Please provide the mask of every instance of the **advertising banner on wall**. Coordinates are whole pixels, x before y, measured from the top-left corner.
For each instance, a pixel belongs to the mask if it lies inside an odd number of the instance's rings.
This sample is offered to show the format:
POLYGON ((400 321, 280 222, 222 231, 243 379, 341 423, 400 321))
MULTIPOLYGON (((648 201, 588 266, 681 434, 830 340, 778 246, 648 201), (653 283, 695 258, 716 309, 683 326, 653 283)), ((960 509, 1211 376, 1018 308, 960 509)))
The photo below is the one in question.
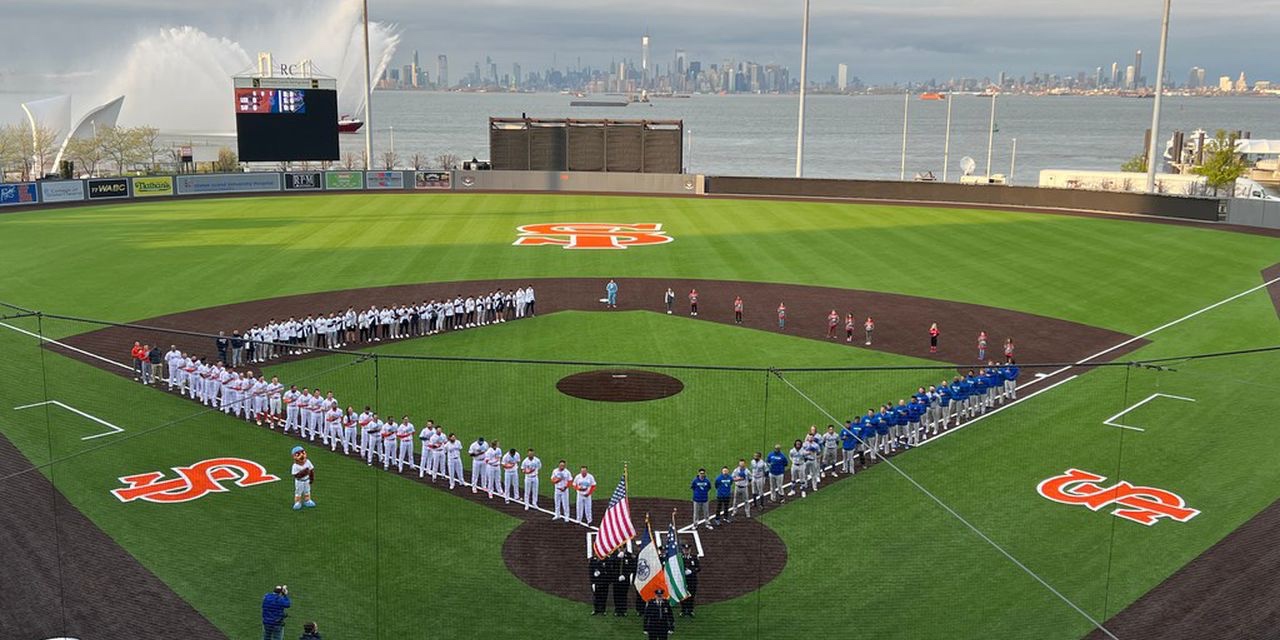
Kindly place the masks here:
POLYGON ((65 181, 47 181, 41 183, 41 200, 46 203, 83 201, 85 197, 83 181, 77 180, 67 180, 65 181))
POLYGON ((451 181, 451 172, 447 171, 419 171, 415 173, 415 189, 438 189, 447 190, 452 188, 451 181))
POLYGON ((321 190, 323 186, 322 173, 315 170, 315 172, 288 172, 284 174, 284 189, 288 191, 312 191, 321 190))
POLYGON ((404 189, 404 174, 400 171, 371 171, 366 173, 366 189, 378 189, 393 190, 404 189))
POLYGON ((177 192, 182 195, 279 191, 281 187, 280 173, 239 173, 237 174, 184 175, 177 177, 177 192))
POLYGON ((134 197, 138 198, 162 196, 172 196, 174 192, 172 176, 152 176, 148 177, 137 177, 132 179, 132 186, 134 197))
POLYGON ((7 206, 25 204, 34 204, 38 202, 36 187, 35 183, 14 183, 12 184, 0 184, 0 206, 7 206))
POLYGON ((364 176, 363 172, 357 171, 330 171, 325 173, 325 190, 358 190, 364 188, 364 176))
POLYGON ((88 187, 88 195, 89 199, 100 199, 125 198, 129 196, 128 180, 124 178, 110 178, 108 179, 91 179, 87 181, 88 187))

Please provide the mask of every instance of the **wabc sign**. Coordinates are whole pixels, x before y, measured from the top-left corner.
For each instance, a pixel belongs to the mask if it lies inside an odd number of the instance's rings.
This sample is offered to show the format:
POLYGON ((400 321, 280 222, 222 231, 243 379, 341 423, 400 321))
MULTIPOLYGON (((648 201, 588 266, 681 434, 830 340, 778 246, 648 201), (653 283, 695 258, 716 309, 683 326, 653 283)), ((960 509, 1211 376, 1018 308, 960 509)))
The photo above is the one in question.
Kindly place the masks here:
POLYGON ((322 190, 323 178, 321 172, 290 172, 284 174, 285 179, 284 184, 285 190, 304 191, 322 190))
POLYGON ((88 198, 93 199, 124 198, 129 196, 129 192, 128 181, 123 178, 115 178, 111 179, 97 179, 88 181, 88 198))

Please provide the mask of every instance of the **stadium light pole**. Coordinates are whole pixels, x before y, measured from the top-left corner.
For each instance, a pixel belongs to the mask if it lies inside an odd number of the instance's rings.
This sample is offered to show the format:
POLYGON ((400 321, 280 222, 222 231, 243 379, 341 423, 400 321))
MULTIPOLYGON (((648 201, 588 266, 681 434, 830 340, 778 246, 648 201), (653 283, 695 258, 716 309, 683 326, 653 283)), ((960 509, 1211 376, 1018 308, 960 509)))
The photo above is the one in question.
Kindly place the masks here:
POLYGON ((800 77, 799 110, 798 117, 798 128, 796 152, 795 178, 802 178, 803 158, 803 151, 805 132, 805 106, 807 78, 807 58, 810 4, 810 0, 804 0, 803 7, 802 42, 800 77))
POLYGON ((908 117, 910 98, 911 93, 909 87, 904 95, 904 107, 900 170, 900 180, 905 180, 908 133, 908 117))
POLYGON ((1155 193, 1155 178, 1158 161, 1156 156, 1161 112, 1161 102, 1163 94, 1168 32, 1171 7, 1171 0, 1164 0, 1163 12, 1156 82, 1150 138, 1147 151, 1146 193, 1155 193))
POLYGON ((986 167, 986 179, 990 179, 992 164, 992 156, 994 139, 995 125, 996 100, 998 94, 991 95, 991 106, 989 128, 989 134, 986 167))
POLYGON ((946 121, 944 141, 944 155, 943 159, 944 163, 942 181, 947 182, 948 178, 949 156, 949 149, 951 130, 951 120, 953 93, 949 91, 947 95, 947 102, 946 121))
POLYGON ((1009 174, 1006 180, 1006 184, 1011 185, 1013 184, 1014 174, 1016 169, 1017 137, 1012 138, 1011 161, 1009 174))
POLYGON ((364 59, 364 89, 366 102, 365 107, 365 166, 366 170, 372 167, 372 140, 373 120, 371 114, 371 85, 368 0, 363 0, 363 37, 364 59))

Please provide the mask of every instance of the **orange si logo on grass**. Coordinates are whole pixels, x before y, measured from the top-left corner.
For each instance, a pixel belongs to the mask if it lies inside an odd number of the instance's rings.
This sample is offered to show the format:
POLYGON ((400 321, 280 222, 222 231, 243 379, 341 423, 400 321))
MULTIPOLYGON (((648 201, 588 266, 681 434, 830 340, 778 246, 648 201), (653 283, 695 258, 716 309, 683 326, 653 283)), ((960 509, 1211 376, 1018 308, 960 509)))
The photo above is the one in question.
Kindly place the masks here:
POLYGON ((1198 510, 1187 507, 1185 501, 1175 493, 1157 488, 1133 485, 1124 481, 1105 488, 1097 483, 1105 481, 1106 477, 1076 469, 1069 469, 1064 474, 1046 479, 1037 485, 1037 493, 1052 501, 1064 504, 1081 505, 1095 511, 1114 505, 1113 515, 1149 526, 1153 525, 1161 518, 1167 518, 1185 523, 1200 513, 1198 510))
POLYGON ((220 483, 233 479, 238 487, 247 487, 279 481, 279 477, 268 473, 259 463, 239 458, 224 457, 200 461, 187 467, 172 467, 178 477, 162 480, 164 472, 151 472, 127 476, 118 479, 128 486, 112 490, 112 494, 124 503, 139 499, 157 503, 176 503, 192 501, 209 494, 229 491, 220 483))
POLYGON ((521 226, 517 228, 520 235, 513 244, 517 246, 541 246, 546 245, 559 246, 565 249, 626 249, 633 246, 656 245, 674 241, 662 228, 662 223, 548 223, 521 226))

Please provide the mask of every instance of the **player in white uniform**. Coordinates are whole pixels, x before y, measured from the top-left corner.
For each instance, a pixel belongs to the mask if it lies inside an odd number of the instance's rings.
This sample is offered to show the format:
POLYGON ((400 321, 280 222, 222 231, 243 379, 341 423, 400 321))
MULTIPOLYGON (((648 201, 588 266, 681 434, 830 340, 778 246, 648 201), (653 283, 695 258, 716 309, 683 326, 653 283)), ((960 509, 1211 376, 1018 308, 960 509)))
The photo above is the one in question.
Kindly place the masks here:
POLYGON ((343 431, 342 444, 344 455, 349 455, 352 448, 356 448, 358 454, 359 450, 357 445, 358 423, 359 417, 353 406, 348 406, 346 413, 343 419, 343 431))
POLYGON ((521 462, 521 458, 515 448, 511 448, 501 459, 503 478, 502 491, 505 505, 512 500, 520 501, 520 493, 519 478, 521 462))
POLYGON ((388 416, 388 419, 381 423, 380 433, 380 437, 382 441, 382 460, 384 470, 389 470, 390 464, 396 454, 397 440, 397 432, 398 426, 394 421, 394 417, 388 416))
POLYGON ((316 506, 311 495, 311 483, 314 477, 314 468, 302 446, 294 446, 291 452, 293 460, 291 468, 291 473, 295 481, 295 491, 293 509, 300 510, 304 507, 312 508, 316 506))
POLYGON ((181 352, 176 349, 176 346, 172 345, 170 349, 163 357, 167 367, 167 387, 171 392, 175 386, 181 388, 182 367, 184 358, 181 352))
POLYGON ((279 382, 278 377, 273 377, 267 387, 266 391, 268 399, 268 413, 267 418, 270 428, 274 430, 282 417, 282 408, 283 384, 279 382))
POLYGON ((461 454, 463 446, 461 442, 457 440, 456 435, 451 433, 447 437, 442 449, 443 454, 445 458, 446 470, 446 474, 449 480, 449 488, 452 490, 456 484, 465 484, 461 454))
POLYGON ((398 447, 397 464, 398 472, 402 472, 405 464, 408 464, 411 470, 413 466, 413 441, 414 437, 417 433, 416 427, 410 421, 408 415, 405 415, 400 423, 397 427, 396 433, 398 442, 398 447))
POLYGON ((433 483, 438 476, 447 474, 447 465, 445 453, 445 447, 448 442, 448 438, 440 425, 434 425, 433 421, 428 421, 428 425, 433 427, 433 432, 429 439, 429 443, 431 447, 430 456, 428 460, 429 468, 433 483))
POLYGON ((524 477, 524 509, 528 510, 531 506, 536 509, 538 505, 539 474, 542 467, 540 459, 536 457, 531 447, 520 465, 520 470, 524 477))
MULTIPOLYGON (((331 444, 331 450, 335 450, 343 436, 341 420, 332 422, 326 421, 326 425, 325 431, 327 438, 326 442, 331 444)), ((329 392, 320 405, 325 414, 333 410, 341 411, 340 403, 334 398, 333 392, 329 392)))
POLYGON ((573 478, 573 486, 577 494, 576 514, 578 522, 586 524, 591 524, 593 520, 592 513, 592 495, 596 488, 596 481, 593 475, 588 472, 586 465, 580 467, 580 473, 573 478))
POLYGON ((282 400, 285 412, 284 431, 286 433, 293 431, 300 431, 301 427, 299 419, 299 410, 296 403, 301 395, 296 386, 292 385, 289 390, 283 393, 282 400))
POLYGON ((434 444, 435 432, 435 422, 428 420, 420 434, 417 434, 422 451, 421 456, 417 462, 417 476, 422 477, 430 470, 431 474, 431 481, 435 482, 435 454, 439 452, 439 445, 434 444))
POLYGON ((562 516, 565 522, 570 521, 570 516, 568 495, 573 479, 573 475, 566 467, 566 461, 562 459, 551 473, 551 480, 553 487, 553 521, 562 516))
POLYGON ((484 456, 486 467, 483 487, 487 492, 490 499, 492 499, 494 493, 501 490, 501 479, 500 475, 501 461, 503 453, 500 447, 499 441, 493 440, 490 445, 484 456))
POLYGON ((471 444, 467 450, 472 462, 471 485, 471 492, 476 493, 479 489, 482 478, 486 469, 484 457, 489 448, 483 437, 479 437, 476 441, 471 444))
POLYGON ((381 427, 376 424, 377 416, 371 412, 370 407, 366 406, 363 412, 359 415, 358 424, 361 434, 361 440, 360 447, 367 465, 371 466, 376 452, 376 446, 379 436, 381 427))
POLYGON ((336 451, 337 445, 341 438, 342 428, 342 422, 345 415, 343 411, 336 405, 331 405, 331 408, 324 411, 324 431, 329 434, 337 434, 328 438, 328 442, 331 446, 331 451, 336 451))
POLYGON ((188 355, 182 360, 182 388, 186 393, 190 399, 195 399, 197 395, 197 382, 198 378, 197 369, 197 360, 188 355))
POLYGON ((250 389, 252 400, 253 413, 252 418, 258 425, 262 425, 267 413, 268 399, 268 390, 269 384, 264 377, 255 380, 250 389))
POLYGON ((313 439, 317 437, 326 445, 328 441, 324 423, 324 400, 318 387, 312 393, 309 408, 310 420, 313 439))
POLYGON ((297 398, 294 403, 298 411, 298 425, 301 436, 310 440, 314 440, 310 416, 310 407, 312 400, 312 396, 309 388, 304 388, 297 398))

